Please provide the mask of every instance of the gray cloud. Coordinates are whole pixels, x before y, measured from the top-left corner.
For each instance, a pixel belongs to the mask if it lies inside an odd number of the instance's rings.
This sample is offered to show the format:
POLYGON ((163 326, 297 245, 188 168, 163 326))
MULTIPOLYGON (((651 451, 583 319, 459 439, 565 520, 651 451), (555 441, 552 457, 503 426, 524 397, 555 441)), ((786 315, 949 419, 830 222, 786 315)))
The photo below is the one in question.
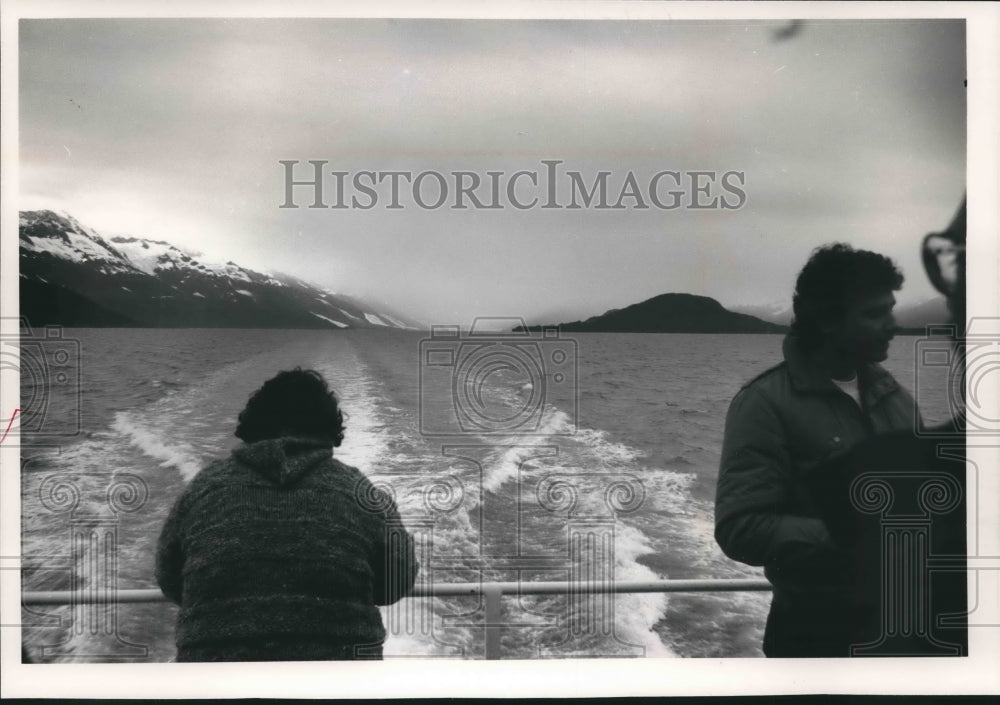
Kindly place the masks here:
POLYGON ((784 42, 771 41, 781 22, 673 22, 366 20, 30 20, 20 23, 21 194, 63 205, 91 225, 165 238, 255 266, 270 266, 399 306, 426 318, 535 312, 573 306, 598 312, 668 290, 701 292, 728 301, 767 301, 785 296, 795 272, 813 247, 831 239, 844 239, 894 255, 910 274, 906 297, 930 296, 914 252, 919 235, 947 222, 965 187, 965 31, 963 21, 813 21, 784 42), (741 169, 747 177, 748 205, 735 212, 638 211, 336 211, 278 210, 284 192, 278 159, 329 159, 333 169, 535 170, 544 158, 561 158, 571 170, 651 173, 661 169, 741 169))

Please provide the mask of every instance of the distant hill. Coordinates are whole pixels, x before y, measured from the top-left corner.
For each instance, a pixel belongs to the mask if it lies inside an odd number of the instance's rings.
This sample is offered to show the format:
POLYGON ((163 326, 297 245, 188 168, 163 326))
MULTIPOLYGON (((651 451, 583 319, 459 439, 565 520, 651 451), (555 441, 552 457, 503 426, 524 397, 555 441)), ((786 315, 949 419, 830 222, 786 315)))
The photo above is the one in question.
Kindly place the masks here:
MULTIPOLYGON (((751 315, 733 312, 726 309, 717 301, 711 298, 683 293, 666 293, 621 309, 615 309, 582 321, 556 324, 563 332, 620 332, 643 333, 782 333, 787 331, 787 327, 764 321, 751 315)), ((545 326, 535 326, 526 327, 531 331, 539 331, 545 326)))
MULTIPOLYGON (((946 301, 942 295, 919 303, 899 305, 894 309, 894 317, 903 334, 923 334, 928 326, 946 325, 950 319, 946 301)), ((789 325, 794 317, 790 304, 775 303, 770 305, 748 305, 744 304, 732 306, 731 310, 755 316, 769 322, 781 325, 789 325)))
POLYGON ((282 274, 263 274, 229 262, 222 264, 208 263, 166 242, 132 237, 104 237, 67 215, 45 210, 20 213, 20 313, 32 326, 57 325, 92 327, 212 327, 271 328, 418 328, 418 324, 394 313, 282 274))
POLYGON ((927 326, 936 326, 947 325, 951 317, 947 307, 946 299, 942 296, 914 305, 898 308, 894 312, 897 324, 903 334, 925 334, 927 326))

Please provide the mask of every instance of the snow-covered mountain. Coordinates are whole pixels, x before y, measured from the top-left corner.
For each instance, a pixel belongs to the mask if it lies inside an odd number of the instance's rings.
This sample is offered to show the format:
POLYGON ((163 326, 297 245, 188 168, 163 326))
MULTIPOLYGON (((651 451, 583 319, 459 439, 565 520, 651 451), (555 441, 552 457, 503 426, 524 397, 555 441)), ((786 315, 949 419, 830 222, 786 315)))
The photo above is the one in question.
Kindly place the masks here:
POLYGON ((20 213, 20 283, 21 313, 33 325, 57 324, 83 326, 327 328, 420 328, 419 324, 393 312, 330 291, 288 275, 259 273, 230 262, 219 264, 201 261, 195 253, 187 252, 166 242, 132 237, 104 237, 65 214, 45 210, 20 213))

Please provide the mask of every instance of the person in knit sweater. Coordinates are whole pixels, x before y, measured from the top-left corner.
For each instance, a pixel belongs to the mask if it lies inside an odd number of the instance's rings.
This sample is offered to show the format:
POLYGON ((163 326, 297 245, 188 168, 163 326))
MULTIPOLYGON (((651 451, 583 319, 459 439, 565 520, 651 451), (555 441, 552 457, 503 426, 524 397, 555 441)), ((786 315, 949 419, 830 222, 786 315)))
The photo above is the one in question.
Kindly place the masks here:
POLYGON ((158 541, 155 576, 165 596, 180 606, 176 629, 177 661, 315 660, 381 658, 385 631, 377 605, 391 604, 409 593, 418 572, 412 539, 403 526, 394 502, 355 468, 337 461, 331 452, 343 441, 343 417, 335 396, 319 373, 297 369, 279 373, 253 394, 240 415, 235 435, 244 442, 227 458, 208 465, 191 482, 172 508, 158 541))

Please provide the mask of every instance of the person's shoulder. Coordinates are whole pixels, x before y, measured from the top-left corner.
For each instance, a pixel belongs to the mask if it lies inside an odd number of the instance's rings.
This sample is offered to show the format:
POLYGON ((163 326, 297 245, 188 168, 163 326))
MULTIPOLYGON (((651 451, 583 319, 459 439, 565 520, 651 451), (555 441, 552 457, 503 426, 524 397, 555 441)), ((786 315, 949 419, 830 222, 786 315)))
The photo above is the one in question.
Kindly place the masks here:
POLYGON ((782 361, 766 369, 752 377, 743 384, 733 400, 762 397, 769 400, 774 400, 789 383, 787 362, 782 361))
POLYGON ((377 492, 374 484, 368 476, 358 468, 343 462, 333 457, 324 462, 329 464, 328 471, 324 475, 334 488, 341 492, 345 491, 364 503, 364 498, 375 496, 377 492))
POLYGON ((188 492, 203 490, 226 482, 238 469, 238 465, 231 455, 224 458, 219 458, 209 461, 188 483, 188 492))
POLYGON ((347 464, 335 457, 323 461, 329 465, 329 469, 346 477, 368 481, 367 477, 361 470, 354 466, 347 464))
POLYGON ((782 361, 764 370, 748 380, 742 385, 741 390, 752 387, 757 388, 762 388, 784 379, 787 374, 787 361, 782 361))
POLYGON ((335 467, 344 471, 357 473, 361 472, 358 468, 343 461, 335 455, 330 455, 329 462, 335 467))
POLYGON ((220 458, 209 462, 187 482, 182 491, 178 500, 183 511, 189 511, 220 491, 224 491, 229 484, 235 468, 230 458, 220 458))
POLYGON ((729 419, 740 418, 754 418, 764 414, 771 414, 780 413, 779 409, 784 406, 788 393, 789 383, 787 371, 787 363, 783 361, 768 368, 746 381, 735 394, 730 404, 728 414, 729 419))
POLYGON ((379 514, 388 511, 395 511, 396 507, 395 493, 389 484, 382 481, 374 481, 357 468, 332 458, 333 465, 343 483, 349 484, 350 492, 360 507, 370 513, 379 514))

